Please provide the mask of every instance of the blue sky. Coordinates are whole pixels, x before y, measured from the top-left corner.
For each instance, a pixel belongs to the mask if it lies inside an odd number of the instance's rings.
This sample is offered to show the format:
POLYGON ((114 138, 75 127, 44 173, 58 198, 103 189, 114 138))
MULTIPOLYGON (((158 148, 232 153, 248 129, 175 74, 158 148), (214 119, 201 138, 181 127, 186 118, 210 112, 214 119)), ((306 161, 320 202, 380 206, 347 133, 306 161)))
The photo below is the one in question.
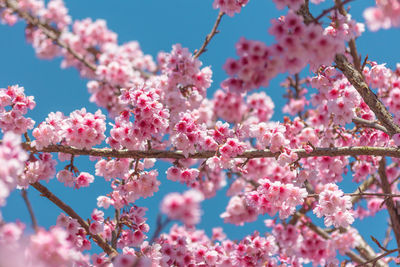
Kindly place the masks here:
MULTIPOLYGON (((166 1, 158 0, 118 0, 114 1, 98 0, 75 1, 65 0, 67 6, 73 19, 82 19, 88 17, 93 19, 102 18, 106 20, 109 28, 118 34, 119 44, 133 40, 138 40, 144 53, 156 56, 159 51, 170 51, 173 44, 179 43, 193 51, 200 46, 214 23, 219 11, 212 9, 212 0, 172 0, 166 1)), ((46 118, 48 113, 58 111, 68 114, 72 111, 84 107, 93 112, 98 108, 88 101, 89 97, 86 87, 86 80, 80 78, 76 69, 60 69, 60 59, 49 61, 36 59, 32 47, 24 40, 24 23, 19 23, 13 27, 0 26, 0 88, 15 84, 25 87, 27 95, 34 95, 38 106, 27 114, 38 123, 46 118)), ((277 11, 271 0, 258 1, 252 0, 239 14, 232 18, 225 15, 220 26, 220 32, 211 42, 206 53, 200 57, 204 66, 212 66, 214 82, 208 93, 209 98, 227 76, 221 68, 228 57, 235 57, 234 44, 243 36, 249 39, 255 39, 271 44, 273 39, 267 32, 271 19, 285 14, 284 10, 277 11)), ((368 53, 369 59, 395 67, 398 54, 399 29, 375 32, 365 32, 357 42, 359 51, 364 58, 368 53)), ((47 185, 53 192, 70 205, 84 218, 88 217, 96 204, 96 196, 108 193, 111 188, 99 177, 91 187, 78 190, 66 188, 55 179, 47 185)), ((263 231, 267 230, 261 221, 240 227, 225 225, 219 216, 225 209, 228 200, 224 196, 224 189, 216 199, 205 201, 202 205, 204 215, 198 228, 211 232, 211 227, 222 226, 230 238, 239 239, 255 230, 263 231)), ((165 180, 165 169, 170 165, 163 163, 159 167, 160 191, 152 198, 138 201, 138 205, 146 205, 149 209, 147 215, 151 228, 154 224, 160 201, 165 194, 172 191, 184 191, 185 187, 165 180)), ((29 196, 40 225, 47 227, 54 224, 60 210, 47 200, 40 197, 35 190, 29 189, 29 196)), ((15 191, 8 199, 8 205, 1 210, 6 221, 20 220, 29 223, 28 214, 20 196, 19 191, 15 191)), ((282 120, 282 108, 285 102, 282 97, 284 91, 279 85, 284 75, 272 81, 270 86, 264 90, 272 97, 276 106, 274 120, 282 120)), ((379 221, 379 226, 374 233, 378 239, 384 236, 385 214, 381 214, 362 222, 357 222, 355 226, 360 225, 362 232, 369 233, 370 229, 365 226, 379 221)), ((359 21, 363 21, 361 14, 365 8, 374 4, 373 0, 358 0, 351 4, 353 17, 359 21)), ((82 171, 93 172, 93 162, 88 161, 88 157, 79 157, 76 166, 82 171)), ((351 192, 356 186, 347 181, 344 191, 351 192)), ((66 163, 59 163, 58 169, 63 168, 66 163)), ((334 1, 327 0, 330 6, 334 1)))

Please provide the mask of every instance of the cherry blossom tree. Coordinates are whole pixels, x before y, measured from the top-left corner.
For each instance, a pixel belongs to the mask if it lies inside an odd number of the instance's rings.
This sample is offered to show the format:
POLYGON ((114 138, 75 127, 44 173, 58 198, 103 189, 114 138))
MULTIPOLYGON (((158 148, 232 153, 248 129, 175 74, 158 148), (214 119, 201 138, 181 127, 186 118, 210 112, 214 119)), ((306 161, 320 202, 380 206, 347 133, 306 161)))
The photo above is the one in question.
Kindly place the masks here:
POLYGON ((90 100, 100 108, 92 114, 84 108, 65 114, 54 109, 44 121, 36 122, 29 117, 29 111, 35 108, 35 100, 22 85, 8 85, 0 89, 0 206, 5 206, 11 191, 20 190, 30 213, 32 230, 22 222, 8 222, 0 217, 0 266, 7 266, 267 266, 387 266, 400 263, 400 160, 400 65, 394 70, 357 52, 356 40, 365 30, 374 31, 400 26, 400 0, 376 0, 376 6, 364 8, 365 25, 351 18, 351 0, 272 0, 283 15, 273 20, 268 32, 276 41, 270 43, 242 38, 234 44, 237 55, 227 59, 223 67, 227 77, 219 86, 212 83, 212 67, 204 67, 201 60, 210 42, 214 42, 221 20, 239 14, 249 0, 215 0, 210 7, 219 10, 214 25, 197 50, 190 51, 177 42, 169 52, 160 52, 156 59, 144 53, 136 40, 119 45, 116 34, 108 28, 104 20, 73 20, 62 0, 0 0, 0 17, 3 24, 26 23, 25 36, 39 59, 62 58, 61 68, 75 68, 87 82, 90 100), (229 200, 221 217, 227 224, 244 225, 263 218, 266 226, 240 240, 231 240, 221 227, 213 227, 211 237, 196 227, 202 217, 201 202, 215 197, 225 186, 229 200), (50 191, 45 185, 53 178, 64 185, 79 190, 90 186, 97 178, 108 182, 108 193, 97 197, 97 203, 88 219, 63 201, 63 196, 50 191), (170 192, 160 204, 158 221, 152 226, 146 220, 147 208, 137 205, 137 200, 154 196, 161 185, 160 176, 187 187, 185 192, 170 192), (27 192, 28 188, 34 189, 60 209, 60 215, 49 229, 39 226, 27 192), (386 240, 362 236, 353 224, 384 209, 388 219, 386 240), (289 116, 273 122, 274 102, 268 95, 268 84, 279 74, 287 75, 281 85, 287 101, 282 111, 289 116), (95 168, 95 173, 80 171, 77 157, 90 159, 95 168), (358 187, 356 191, 348 192, 339 185, 345 175, 358 187), (164 174, 158 169, 160 160, 170 165, 164 174), (211 85, 219 87, 212 98, 206 98, 211 85), (322 3, 328 7, 318 12, 310 12, 322 3), (94 253, 97 246, 102 252, 94 253), (306 68, 311 75, 304 75, 306 68), (111 209, 113 216, 106 215, 111 209))

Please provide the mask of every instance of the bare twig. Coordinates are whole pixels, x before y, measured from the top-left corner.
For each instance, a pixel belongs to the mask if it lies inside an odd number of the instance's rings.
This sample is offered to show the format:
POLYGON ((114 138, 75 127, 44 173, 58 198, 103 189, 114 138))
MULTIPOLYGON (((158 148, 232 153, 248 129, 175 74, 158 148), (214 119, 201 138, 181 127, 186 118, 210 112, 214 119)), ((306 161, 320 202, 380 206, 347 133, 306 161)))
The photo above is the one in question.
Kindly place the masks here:
POLYGON ((196 58, 197 58, 203 53, 206 51, 206 47, 211 40, 218 32, 218 30, 217 30, 221 20, 224 14, 225 13, 221 11, 218 15, 213 27, 211 31, 206 37, 204 42, 198 51, 196 51, 193 57, 196 58))
POLYGON ((394 250, 390 250, 374 258, 362 263, 358 265, 355 266, 358 267, 365 266, 370 263, 375 263, 380 259, 385 257, 395 252, 400 251, 400 249, 392 249, 394 250))
POLYGON ((315 23, 319 23, 317 22, 323 17, 328 14, 332 11, 336 9, 344 8, 343 7, 344 5, 354 0, 346 0, 342 2, 340 1, 336 1, 336 3, 333 7, 323 10, 321 14, 317 16, 314 20, 315 23))
POLYGON ((37 182, 30 185, 32 186, 41 193, 41 195, 47 198, 70 216, 78 221, 79 224, 84 228, 86 232, 103 250, 105 252, 112 258, 118 255, 118 252, 107 243, 101 236, 97 234, 95 235, 91 234, 89 228, 89 224, 78 215, 71 207, 66 204, 51 192, 44 186, 37 182))
POLYGON ((22 197, 26 205, 31 219, 32 225, 32 227, 36 233, 38 230, 38 226, 36 218, 34 214, 33 209, 27 195, 27 191, 26 189, 22 189, 21 192, 22 197))

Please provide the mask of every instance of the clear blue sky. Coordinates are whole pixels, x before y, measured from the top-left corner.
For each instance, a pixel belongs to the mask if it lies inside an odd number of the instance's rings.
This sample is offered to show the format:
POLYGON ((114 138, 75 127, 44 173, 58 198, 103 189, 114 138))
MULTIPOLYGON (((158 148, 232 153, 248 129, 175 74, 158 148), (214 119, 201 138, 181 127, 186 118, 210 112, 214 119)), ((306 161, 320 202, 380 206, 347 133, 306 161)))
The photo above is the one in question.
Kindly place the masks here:
MULTIPOLYGON (((212 0, 145 0, 116 1, 102 0, 93 0, 79 1, 65 0, 73 19, 82 19, 88 17, 95 19, 100 18, 106 19, 109 28, 118 34, 119 43, 135 40, 139 41, 144 53, 156 56, 159 50, 170 51, 172 44, 179 43, 193 51, 200 46, 213 25, 218 12, 212 8, 212 0)), ((38 123, 46 118, 48 113, 58 111, 68 114, 73 110, 85 107, 94 112, 98 107, 88 102, 89 96, 86 87, 86 81, 81 78, 75 69, 60 69, 60 60, 45 61, 37 59, 32 48, 24 39, 24 23, 19 23, 13 27, 0 26, 0 87, 16 84, 26 87, 26 94, 35 96, 37 107, 27 114, 38 123)), ((204 66, 212 66, 214 82, 208 93, 209 98, 219 86, 220 82, 227 77, 221 67, 228 57, 235 57, 234 43, 242 36, 251 39, 256 39, 271 44, 273 39, 267 32, 271 19, 285 14, 284 10, 278 11, 271 0, 252 0, 239 14, 232 18, 225 16, 222 21, 219 34, 213 39, 206 53, 201 56, 204 66)), ((398 56, 399 29, 374 33, 366 32, 357 42, 359 51, 362 56, 369 55, 369 59, 395 67, 398 56)), ((88 218, 96 203, 96 197, 110 192, 110 187, 99 177, 92 186, 78 190, 66 188, 55 179, 46 185, 63 200, 69 204, 84 218, 88 218)), ((228 200, 224 196, 224 189, 216 199, 205 201, 202 205, 205 214, 198 228, 211 232, 211 227, 222 226, 230 238, 239 239, 255 230, 262 232, 267 230, 261 221, 267 217, 260 218, 259 222, 247 224, 243 227, 225 225, 219 216, 225 209, 228 200)), ((150 227, 153 227, 160 201, 164 195, 173 190, 182 192, 185 187, 165 180, 165 170, 168 164, 161 164, 159 170, 160 190, 153 198, 138 201, 138 205, 144 205, 149 208, 148 215, 150 227)), ((60 210, 47 200, 40 197, 35 190, 29 189, 29 196, 40 225, 47 227, 54 224, 60 210)), ((30 224, 28 214, 18 191, 16 191, 7 199, 8 205, 1 210, 6 221, 19 219, 30 224)), ((284 104, 282 95, 285 91, 278 86, 282 76, 272 82, 269 88, 264 89, 274 100, 276 107, 274 120, 282 119, 281 110, 284 104)), ((365 7, 375 4, 373 0, 356 0, 353 4, 353 16, 359 21, 363 21, 361 14, 365 7)), ((375 236, 381 239, 384 235, 384 213, 377 217, 354 225, 369 225, 373 222, 379 222, 375 236)), ((76 166, 82 171, 94 172, 93 162, 88 161, 87 157, 80 157, 76 166)), ((349 192, 356 187, 347 181, 344 191, 349 192)), ((366 226, 361 226, 362 233, 369 233, 370 229, 366 226)), ((57 169, 62 169, 66 163, 60 163, 57 169)), ((330 6, 334 1, 327 0, 330 6)))

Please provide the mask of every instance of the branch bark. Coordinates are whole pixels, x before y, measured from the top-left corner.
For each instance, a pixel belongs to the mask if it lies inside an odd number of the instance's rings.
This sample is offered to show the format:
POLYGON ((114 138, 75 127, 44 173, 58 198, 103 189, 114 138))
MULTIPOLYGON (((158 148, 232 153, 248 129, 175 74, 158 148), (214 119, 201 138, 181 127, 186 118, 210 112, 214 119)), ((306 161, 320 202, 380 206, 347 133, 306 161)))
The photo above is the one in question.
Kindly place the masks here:
POLYGON ((218 27, 224 14, 225 13, 221 11, 218 15, 213 27, 211 31, 206 37, 204 42, 198 51, 194 54, 194 58, 198 58, 200 55, 206 51, 206 47, 211 40, 218 32, 218 27))
MULTIPOLYGON (((400 216, 397 212, 395 204, 392 198, 393 197, 388 197, 384 200, 387 202, 385 202, 388 212, 389 213, 393 231, 395 236, 398 248, 400 248, 400 216)), ((384 156, 380 161, 378 171, 380 177, 382 190, 385 194, 391 194, 391 187, 386 174, 386 160, 384 156)))
MULTIPOLYGON (((25 150, 33 152, 46 152, 51 153, 56 152, 60 152, 73 155, 84 155, 115 158, 131 158, 135 159, 142 158, 159 158, 182 159, 188 158, 201 159, 205 159, 210 158, 216 155, 216 151, 205 151, 189 154, 187 158, 182 151, 152 150, 138 151, 140 150, 116 150, 108 148, 79 149, 74 147, 59 145, 51 145, 41 149, 37 149, 32 146, 30 142, 26 142, 21 144, 25 150)), ((332 157, 339 156, 356 156, 360 155, 383 156, 387 156, 396 158, 400 158, 400 148, 396 147, 389 147, 350 146, 346 147, 332 147, 326 148, 318 147, 309 153, 304 149, 292 149, 292 152, 297 154, 299 158, 319 157, 326 156, 332 157)), ((236 156, 233 158, 275 158, 279 156, 280 152, 272 152, 268 149, 263 150, 248 150, 243 153, 236 156)))
POLYGON ((112 258, 118 255, 118 252, 113 248, 99 235, 94 235, 90 233, 89 227, 88 223, 79 216, 71 207, 66 204, 51 192, 44 186, 37 182, 30 185, 41 193, 41 195, 47 198, 70 216, 78 221, 78 222, 85 230, 88 235, 92 237, 92 238, 103 250, 105 252, 112 258))
POLYGON ((383 125, 387 130, 389 135, 392 136, 397 133, 400 133, 400 127, 395 124, 392 116, 383 104, 369 87, 365 81, 361 73, 347 60, 346 56, 341 54, 337 54, 335 58, 335 62, 337 66, 342 72, 358 92, 364 101, 375 114, 378 119, 383 125))

